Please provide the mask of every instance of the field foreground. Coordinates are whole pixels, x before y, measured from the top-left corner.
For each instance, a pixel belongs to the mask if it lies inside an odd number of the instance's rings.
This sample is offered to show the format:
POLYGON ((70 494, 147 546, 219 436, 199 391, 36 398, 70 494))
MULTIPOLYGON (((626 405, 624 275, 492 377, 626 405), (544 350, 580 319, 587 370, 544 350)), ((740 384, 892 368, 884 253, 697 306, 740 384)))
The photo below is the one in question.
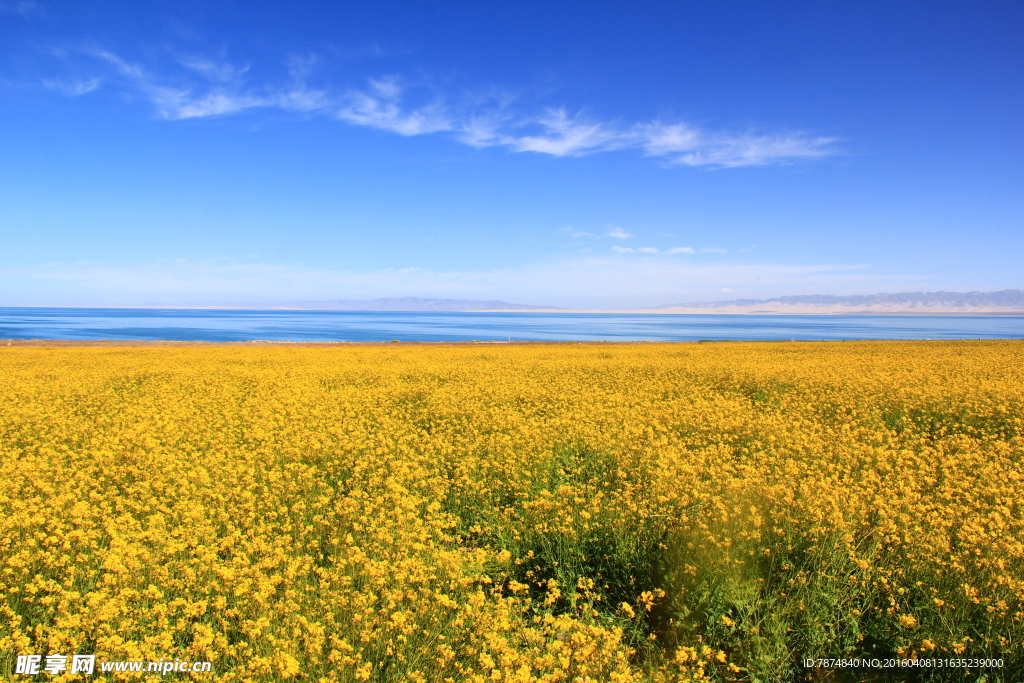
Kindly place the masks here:
POLYGON ((1019 680, 1024 669, 1024 342, 969 342, 723 343, 708 344, 106 348, 0 347, 0 678, 35 680, 15 673, 17 655, 95 654, 97 660, 212 661, 212 673, 38 675, 38 680, 397 681, 688 681, 1019 680), (970 666, 875 670, 804 667, 805 658, 1002 659, 1003 668, 970 666))

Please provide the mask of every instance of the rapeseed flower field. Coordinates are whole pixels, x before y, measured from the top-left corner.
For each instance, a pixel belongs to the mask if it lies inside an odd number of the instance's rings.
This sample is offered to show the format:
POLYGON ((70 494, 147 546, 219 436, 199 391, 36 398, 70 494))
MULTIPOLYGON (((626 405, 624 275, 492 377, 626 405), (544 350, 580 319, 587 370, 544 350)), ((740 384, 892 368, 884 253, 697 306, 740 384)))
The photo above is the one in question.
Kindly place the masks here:
POLYGON ((1023 680, 1024 676, 1024 342, 945 342, 295 346, 183 348, 0 348, 0 676, 6 680, 429 681, 586 681, 1023 680), (35 678, 14 673, 18 655, 93 654, 104 660, 212 661, 213 673, 41 673, 35 678), (1003 668, 916 668, 882 678, 830 677, 804 664, 807 658, 1000 658, 1003 668))

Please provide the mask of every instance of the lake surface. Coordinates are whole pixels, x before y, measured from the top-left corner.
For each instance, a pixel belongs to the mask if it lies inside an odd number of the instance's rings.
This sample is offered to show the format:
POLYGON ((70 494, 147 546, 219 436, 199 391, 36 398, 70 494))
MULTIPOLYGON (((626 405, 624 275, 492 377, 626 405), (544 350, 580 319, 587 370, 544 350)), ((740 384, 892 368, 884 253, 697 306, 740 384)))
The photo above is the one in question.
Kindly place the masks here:
POLYGON ((133 340, 177 340, 221 342, 262 340, 285 341, 351 341, 355 342, 406 341, 671 341, 722 340, 796 340, 1024 338, 1024 317, 854 316, 816 315, 708 315, 668 314, 375 312, 151 309, 26 308, 0 308, 0 339, 133 340))

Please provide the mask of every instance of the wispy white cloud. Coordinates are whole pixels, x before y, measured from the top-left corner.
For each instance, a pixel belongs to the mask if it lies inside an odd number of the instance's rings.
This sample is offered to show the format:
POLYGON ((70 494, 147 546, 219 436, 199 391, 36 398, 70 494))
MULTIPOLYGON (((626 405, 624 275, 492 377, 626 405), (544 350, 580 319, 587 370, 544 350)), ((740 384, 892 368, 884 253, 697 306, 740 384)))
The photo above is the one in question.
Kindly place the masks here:
MULTIPOLYGON (((81 50, 86 54, 106 63, 114 69, 118 74, 134 80, 145 81, 147 77, 146 73, 141 66, 129 63, 114 53, 104 49, 94 47, 81 50)), ((60 54, 65 54, 63 50, 60 54)))
POLYGON ((620 227, 613 227, 607 234, 611 237, 624 240, 632 237, 633 235, 627 232, 620 227))
MULTIPOLYGON (((631 148, 667 164, 719 168, 762 165, 818 158, 836 153, 835 138, 794 132, 770 133, 736 133, 702 130, 684 122, 650 121, 624 124, 597 119, 559 106, 531 112, 508 93, 494 88, 472 96, 453 97, 422 85, 411 85, 396 76, 372 77, 360 88, 311 87, 320 59, 315 55, 292 55, 287 61, 288 79, 279 83, 255 83, 248 64, 238 66, 224 59, 197 55, 175 56, 177 72, 136 64, 100 47, 77 51, 105 66, 108 72, 97 76, 92 89, 116 80, 150 100, 160 117, 172 120, 232 115, 258 108, 327 116, 351 125, 369 127, 407 136, 443 134, 474 148, 501 147, 517 152, 532 152, 558 157, 570 157, 631 148)), ((65 94, 83 94, 72 88, 65 88, 65 94)))
POLYGON ((519 135, 511 134, 499 136, 498 143, 508 145, 516 151, 527 151, 544 153, 556 156, 580 155, 591 152, 622 148, 628 146, 622 135, 605 123, 587 121, 578 116, 569 116, 564 109, 554 109, 546 112, 533 122, 533 126, 540 129, 539 133, 519 135))
POLYGON ((635 249, 627 247, 623 247, 615 245, 610 248, 617 253, 622 254, 629 253, 633 253, 635 249))
POLYGON ((641 146, 648 155, 672 157, 684 153, 691 153, 699 149, 704 145, 702 133, 684 123, 666 124, 658 122, 637 125, 634 129, 641 146))
POLYGON ((736 167, 742 166, 761 165, 780 160, 806 159, 827 156, 834 153, 833 144, 837 139, 828 137, 810 137, 801 135, 790 134, 778 136, 759 135, 727 136, 715 136, 701 147, 675 155, 669 154, 665 155, 671 162, 695 166, 736 167))
POLYGON ((178 60, 179 64, 202 78, 201 82, 187 78, 158 78, 142 65, 130 62, 110 51, 97 48, 88 48, 84 53, 105 64, 128 85, 147 98, 155 107, 160 117, 173 120, 229 115, 257 108, 274 108, 296 112, 311 112, 327 108, 331 101, 325 92, 310 88, 304 82, 294 81, 282 87, 259 90, 248 88, 243 78, 249 66, 237 67, 226 62, 192 57, 178 60))
MULTIPOLYGON (((676 247, 668 249, 665 253, 670 255, 683 254, 727 254, 729 250, 718 248, 703 248, 696 250, 690 247, 676 247)), ((659 253, 659 249, 652 247, 624 248, 613 245, 612 249, 618 253, 630 253, 634 252, 643 253, 659 253)), ((748 250, 739 250, 742 251, 750 251, 748 250)))
POLYGON ((172 260, 121 265, 97 263, 59 263, 3 269, 0 279, 8 305, 32 305, 235 304, 338 299, 368 299, 390 296, 428 296, 475 299, 499 299, 531 303, 585 307, 645 306, 697 300, 727 288, 758 298, 803 292, 859 292, 922 285, 918 278, 874 274, 866 266, 719 263, 699 264, 658 256, 640 259, 609 257, 546 262, 521 267, 474 271, 439 271, 417 268, 356 271, 226 260, 172 260))
POLYGON ((684 123, 669 124, 656 122, 639 125, 636 129, 641 146, 648 155, 665 158, 671 163, 699 166, 732 167, 767 164, 774 161, 812 158, 825 156, 835 153, 834 144, 838 140, 830 137, 793 134, 768 135, 709 133, 697 130, 684 123))
POLYGON ((77 97, 94 91, 98 89, 104 80, 99 77, 93 77, 76 80, 51 80, 47 79, 42 82, 44 86, 68 96, 77 97))
POLYGON ((406 109, 401 106, 403 87, 397 79, 393 78, 370 79, 368 90, 352 90, 344 96, 342 105, 333 112, 336 117, 349 123, 382 129, 402 135, 410 136, 449 131, 455 129, 455 123, 442 102, 437 100, 415 109, 406 109))
POLYGON ((569 233, 569 237, 576 238, 589 238, 597 236, 590 232, 578 230, 571 226, 565 226, 567 227, 560 228, 558 232, 569 233))
POLYGON ((223 83, 233 81, 239 78, 249 70, 250 66, 246 65, 239 67, 222 60, 218 60, 197 56, 181 57, 178 62, 183 66, 196 72, 211 81, 223 83))

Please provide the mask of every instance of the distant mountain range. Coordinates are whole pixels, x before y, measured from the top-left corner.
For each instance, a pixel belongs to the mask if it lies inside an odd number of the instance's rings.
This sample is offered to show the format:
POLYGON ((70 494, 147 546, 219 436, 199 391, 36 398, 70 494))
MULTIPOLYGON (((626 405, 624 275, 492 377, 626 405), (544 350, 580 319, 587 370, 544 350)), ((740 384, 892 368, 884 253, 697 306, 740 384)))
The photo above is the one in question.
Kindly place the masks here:
POLYGON ((346 300, 299 302, 285 304, 276 308, 311 310, 364 311, 441 312, 504 311, 527 310, 560 310, 555 307, 519 304, 496 300, 486 301, 409 297, 383 298, 371 300, 346 300))
POLYGON ((787 296, 768 299, 739 299, 730 301, 681 303, 641 309, 646 312, 757 313, 800 313, 849 314, 853 313, 932 314, 977 313, 1024 313, 1024 289, 1007 289, 993 292, 970 292, 964 293, 940 291, 924 292, 886 293, 848 296, 818 295, 787 296))
MULTIPOLYGON (((966 314, 1011 314, 1024 315, 1024 289, 1008 289, 992 292, 915 292, 844 296, 826 295, 787 296, 768 299, 741 299, 712 302, 691 302, 625 310, 620 312, 663 314, 667 313, 740 314, 764 313, 791 314, 807 313, 818 314, 935 314, 943 315, 966 314)), ((498 300, 489 301, 410 297, 369 299, 295 302, 274 307, 279 309, 308 310, 422 312, 523 311, 571 311, 559 307, 510 303, 498 300)))

